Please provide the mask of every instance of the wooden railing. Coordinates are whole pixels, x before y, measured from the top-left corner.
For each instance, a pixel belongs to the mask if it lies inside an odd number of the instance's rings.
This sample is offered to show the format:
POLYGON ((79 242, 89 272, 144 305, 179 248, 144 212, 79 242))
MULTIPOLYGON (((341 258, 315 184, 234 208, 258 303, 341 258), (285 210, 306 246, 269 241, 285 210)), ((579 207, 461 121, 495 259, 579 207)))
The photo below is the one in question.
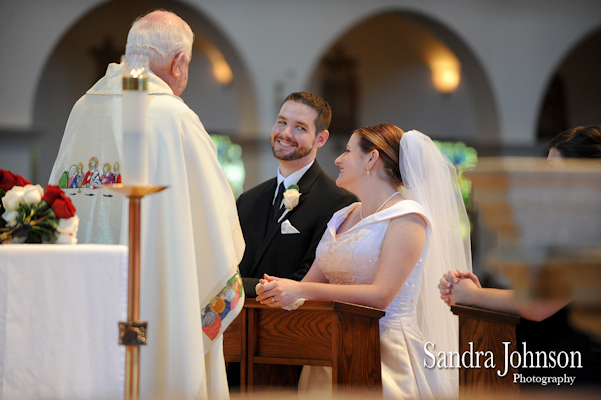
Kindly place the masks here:
POLYGON ((477 352, 483 352, 480 356, 480 368, 473 365, 468 368, 462 367, 459 372, 460 394, 471 396, 484 392, 489 393, 515 395, 519 393, 519 384, 513 382, 513 374, 519 372, 509 364, 505 375, 505 353, 510 354, 517 349, 516 332, 516 326, 521 321, 519 316, 472 307, 457 305, 451 307, 451 311, 459 317, 459 354, 463 355, 466 351, 474 353, 474 360, 477 352), (491 352, 495 366, 486 366, 485 363, 491 352))
POLYGON ((245 392, 291 387, 297 384, 299 366, 306 365, 327 366, 332 367, 333 391, 354 394, 360 393, 382 394, 379 328, 378 320, 385 314, 382 310, 346 303, 323 301, 306 301, 304 305, 297 310, 291 311, 261 305, 253 299, 246 299, 244 309, 224 334, 224 350, 226 362, 240 363, 240 391, 245 392))

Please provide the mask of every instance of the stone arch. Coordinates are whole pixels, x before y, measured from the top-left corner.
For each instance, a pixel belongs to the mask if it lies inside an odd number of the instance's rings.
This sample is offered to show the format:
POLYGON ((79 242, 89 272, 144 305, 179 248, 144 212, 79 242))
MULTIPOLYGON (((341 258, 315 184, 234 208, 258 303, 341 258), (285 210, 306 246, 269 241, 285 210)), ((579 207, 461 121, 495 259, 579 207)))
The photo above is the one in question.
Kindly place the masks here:
POLYGON ((571 127, 601 124, 601 76, 599 72, 601 68, 601 26, 597 29, 585 35, 573 46, 566 53, 557 66, 552 70, 540 99, 537 122, 537 139, 546 155, 546 144, 557 134, 571 127))
POLYGON ((447 140, 461 140, 477 148, 492 150, 499 142, 500 122, 491 84, 480 61, 463 39, 450 28, 429 16, 406 11, 390 10, 368 16, 357 22, 332 41, 316 63, 309 85, 316 93, 324 94, 320 84, 324 74, 324 61, 341 47, 356 64, 357 90, 357 126, 386 122, 395 124, 406 130, 418 129, 436 139, 447 140), (451 52, 461 63, 461 80, 457 90, 444 96, 433 87, 428 59, 430 52, 442 50, 451 52))
POLYGON ((57 43, 44 64, 35 95, 33 125, 40 134, 39 145, 40 150, 36 160, 36 175, 39 182, 46 182, 54 162, 70 110, 78 98, 102 76, 109 62, 119 62, 124 51, 127 34, 132 22, 136 17, 154 9, 161 8, 175 12, 187 21, 196 35, 188 85, 182 97, 199 116, 210 133, 217 133, 235 137, 240 133, 255 132, 258 128, 255 92, 246 66, 240 55, 218 27, 197 9, 181 2, 155 0, 128 2, 113 0, 92 8, 68 28, 57 43), (231 68, 234 80, 228 86, 217 83, 213 77, 209 58, 202 47, 202 43, 208 43, 220 52, 231 68))

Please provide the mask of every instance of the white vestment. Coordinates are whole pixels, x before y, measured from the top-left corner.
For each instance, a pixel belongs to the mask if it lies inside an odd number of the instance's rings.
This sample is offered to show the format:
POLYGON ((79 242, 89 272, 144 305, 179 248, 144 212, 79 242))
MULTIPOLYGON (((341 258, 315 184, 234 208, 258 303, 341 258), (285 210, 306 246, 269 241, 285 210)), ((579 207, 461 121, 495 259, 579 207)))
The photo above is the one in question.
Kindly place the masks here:
MULTIPOLYGON (((147 156, 149 184, 169 186, 165 191, 145 197, 142 201, 141 235, 141 296, 140 319, 148 322, 148 344, 141 347, 141 398, 229 398, 226 378, 221 333, 243 308, 244 296, 237 269, 244 250, 244 243, 237 215, 233 193, 218 162, 215 146, 197 116, 160 78, 150 73, 148 84, 147 156)), ((77 178, 71 179, 70 167, 97 157, 98 172, 106 179, 109 174, 102 167, 122 160, 122 74, 120 64, 110 64, 105 75, 77 102, 72 111, 50 179, 51 184, 62 182, 75 187, 63 189, 73 201, 80 219, 81 242, 127 244, 127 201, 102 189, 79 188, 77 178)))

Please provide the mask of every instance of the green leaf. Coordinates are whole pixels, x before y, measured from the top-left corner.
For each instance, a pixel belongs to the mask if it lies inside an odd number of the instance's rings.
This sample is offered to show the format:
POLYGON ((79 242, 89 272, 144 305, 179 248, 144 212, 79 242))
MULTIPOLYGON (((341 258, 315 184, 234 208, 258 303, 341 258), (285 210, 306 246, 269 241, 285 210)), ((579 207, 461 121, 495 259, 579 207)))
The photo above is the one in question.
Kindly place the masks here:
POLYGON ((48 243, 53 241, 55 236, 56 231, 53 229, 38 225, 31 228, 35 235, 30 235, 31 240, 36 240, 29 243, 48 243))
POLYGON ((47 202, 46 202, 42 200, 38 205, 38 208, 39 212, 44 212, 44 213, 51 209, 47 202))
POLYGON ((294 184, 292 185, 290 185, 287 189, 287 190, 294 189, 300 192, 300 189, 298 185, 294 184))
POLYGON ((26 217, 26 213, 22 210, 17 209, 18 214, 16 219, 16 223, 25 221, 26 217))
POLYGON ((31 212, 31 208, 27 203, 23 202, 19 204, 18 209, 22 210, 25 214, 30 214, 31 212))

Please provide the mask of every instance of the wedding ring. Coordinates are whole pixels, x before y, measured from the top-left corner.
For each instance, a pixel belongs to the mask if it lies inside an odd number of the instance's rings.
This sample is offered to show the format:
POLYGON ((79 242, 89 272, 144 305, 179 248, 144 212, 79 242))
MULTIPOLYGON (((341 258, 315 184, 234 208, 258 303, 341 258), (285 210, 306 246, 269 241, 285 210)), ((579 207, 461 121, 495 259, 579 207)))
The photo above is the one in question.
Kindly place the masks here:
POLYGON ((275 297, 272 297, 272 302, 275 303, 276 301, 275 297))

